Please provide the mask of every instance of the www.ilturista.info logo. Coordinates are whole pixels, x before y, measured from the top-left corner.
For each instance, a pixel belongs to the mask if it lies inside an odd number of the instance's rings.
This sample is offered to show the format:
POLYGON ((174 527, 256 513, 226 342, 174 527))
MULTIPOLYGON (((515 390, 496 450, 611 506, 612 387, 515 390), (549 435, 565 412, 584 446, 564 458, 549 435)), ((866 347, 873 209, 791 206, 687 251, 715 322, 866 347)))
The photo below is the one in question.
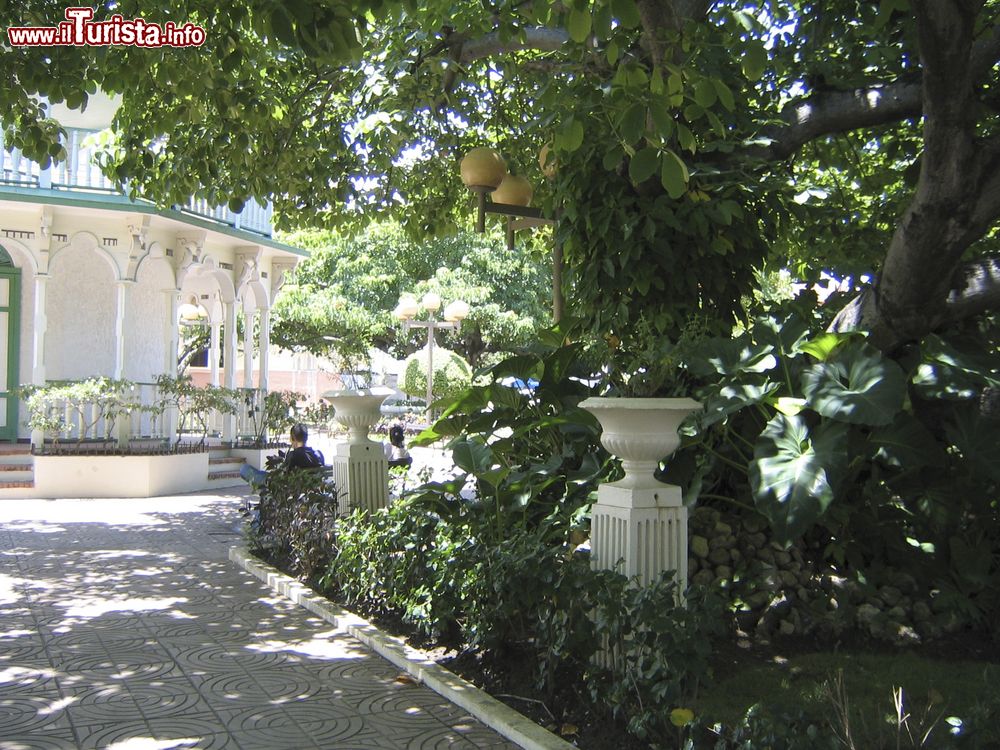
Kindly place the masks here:
POLYGON ((53 27, 8 27, 7 32, 8 41, 13 47, 28 46, 105 46, 178 47, 201 46, 206 38, 206 32, 202 27, 189 23, 178 25, 169 21, 163 24, 148 22, 141 18, 125 19, 117 13, 105 21, 93 21, 94 9, 86 7, 70 7, 65 9, 65 20, 53 27))

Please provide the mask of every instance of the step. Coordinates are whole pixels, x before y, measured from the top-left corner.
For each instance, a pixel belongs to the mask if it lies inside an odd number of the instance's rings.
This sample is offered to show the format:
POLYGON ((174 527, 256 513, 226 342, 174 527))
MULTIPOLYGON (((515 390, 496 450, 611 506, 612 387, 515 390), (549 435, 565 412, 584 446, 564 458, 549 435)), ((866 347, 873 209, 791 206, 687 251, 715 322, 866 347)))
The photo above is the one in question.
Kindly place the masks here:
POLYGON ((30 488, 34 488, 34 479, 30 479, 10 481, 0 481, 0 489, 30 488))
POLYGON ((229 478, 241 479, 239 471, 223 470, 225 471, 209 471, 208 478, 210 481, 220 479, 231 479, 229 478))
POLYGON ((0 456, 31 456, 31 445, 26 443, 0 443, 0 456))
POLYGON ((236 465, 241 465, 246 462, 245 458, 230 456, 209 457, 209 464, 213 466, 229 464, 236 465))

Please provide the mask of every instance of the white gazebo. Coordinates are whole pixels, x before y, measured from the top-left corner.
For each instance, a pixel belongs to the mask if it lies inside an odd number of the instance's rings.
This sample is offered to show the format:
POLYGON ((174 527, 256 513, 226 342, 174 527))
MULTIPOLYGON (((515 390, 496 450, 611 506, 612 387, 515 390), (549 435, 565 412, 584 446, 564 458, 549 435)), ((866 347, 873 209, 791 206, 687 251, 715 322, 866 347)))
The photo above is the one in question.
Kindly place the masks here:
MULTIPOLYGON (((144 391, 152 388, 157 375, 177 375, 178 340, 185 323, 209 327, 211 383, 236 388, 267 389, 271 304, 285 276, 305 252, 272 240, 270 207, 250 202, 239 214, 197 200, 165 210, 150 203, 130 200, 115 189, 92 164, 88 136, 100 126, 91 110, 87 118, 69 113, 60 118, 67 129, 68 161, 44 168, 0 141, 0 443, 1 449, 0 496, 50 496, 29 452, 27 442, 41 439, 28 431, 24 406, 17 397, 16 387, 103 376, 131 381, 144 391), (181 315, 196 308, 196 316, 181 315)), ((201 481, 206 487, 234 481, 234 469, 216 456, 214 466, 201 481)), ((229 416, 218 426, 222 443, 235 438, 237 417, 229 416)))

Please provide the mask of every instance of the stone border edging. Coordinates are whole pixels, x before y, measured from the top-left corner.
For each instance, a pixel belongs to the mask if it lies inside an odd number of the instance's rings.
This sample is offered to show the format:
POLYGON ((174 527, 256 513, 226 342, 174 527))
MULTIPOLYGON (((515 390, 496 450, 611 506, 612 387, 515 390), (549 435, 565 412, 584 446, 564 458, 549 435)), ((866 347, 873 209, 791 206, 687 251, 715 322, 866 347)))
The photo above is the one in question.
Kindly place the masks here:
POLYGON ((344 629, 367 646, 439 694, 467 711, 477 719, 526 750, 570 750, 576 747, 540 726, 518 712, 436 663, 422 652, 406 644, 403 639, 385 634, 364 619, 340 607, 301 583, 255 557, 242 545, 230 547, 229 559, 282 595, 333 625, 344 629))

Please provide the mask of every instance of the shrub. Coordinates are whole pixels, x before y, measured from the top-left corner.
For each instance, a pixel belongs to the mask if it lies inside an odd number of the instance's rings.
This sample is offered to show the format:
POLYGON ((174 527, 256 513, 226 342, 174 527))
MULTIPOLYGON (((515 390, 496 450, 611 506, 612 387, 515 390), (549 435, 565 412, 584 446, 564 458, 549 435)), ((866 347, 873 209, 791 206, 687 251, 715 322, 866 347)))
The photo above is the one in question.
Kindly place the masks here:
POLYGON ((323 471, 278 468, 269 472, 265 483, 261 490, 257 516, 250 526, 248 541, 251 550, 287 567, 294 574, 306 580, 312 580, 327 567, 334 552, 338 499, 338 493, 323 471))
MULTIPOLYGON (((456 398, 471 384, 472 374, 469 364, 458 354, 442 347, 435 347, 433 355, 434 377, 434 399, 456 398)), ((426 347, 409 356, 404 364, 404 376, 401 390, 411 396, 426 399, 427 389, 428 354, 426 347)))

